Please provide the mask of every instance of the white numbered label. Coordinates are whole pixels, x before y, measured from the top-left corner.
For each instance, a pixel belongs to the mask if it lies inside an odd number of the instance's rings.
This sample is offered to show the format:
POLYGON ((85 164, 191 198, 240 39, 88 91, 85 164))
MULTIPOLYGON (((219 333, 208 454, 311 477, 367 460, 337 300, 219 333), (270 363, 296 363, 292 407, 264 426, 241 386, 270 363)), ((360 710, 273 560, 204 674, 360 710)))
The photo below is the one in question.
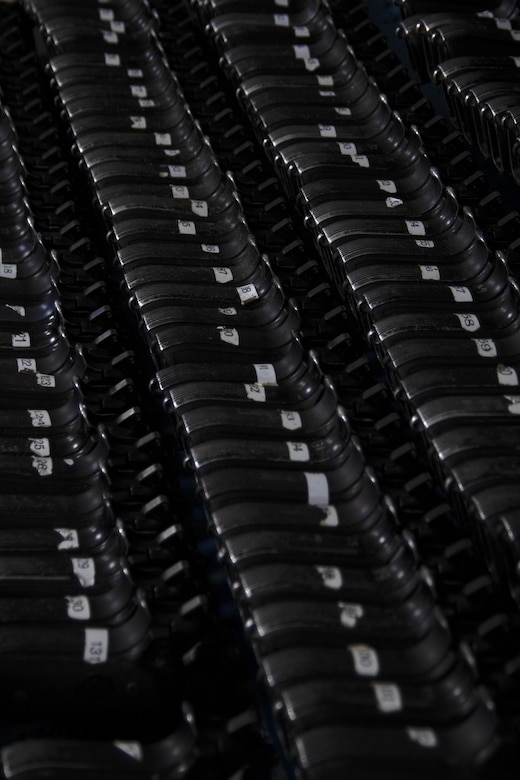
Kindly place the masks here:
POLYGON ((357 148, 355 144, 351 142, 339 142, 339 148, 342 155, 353 156, 357 155, 357 148))
POLYGON ((111 44, 117 44, 119 41, 118 35, 113 31, 104 30, 103 32, 102 30, 102 35, 105 42, 111 44))
POLYGON ((62 541, 58 542, 58 550, 78 549, 79 545, 79 539, 77 530, 73 529, 63 528, 56 528, 55 531, 62 537, 62 541))
POLYGON ((30 347, 31 343, 30 334, 27 332, 20 332, 22 333, 12 334, 11 341, 13 347, 24 348, 30 347))
POLYGON ((274 14, 274 20, 275 26, 284 27, 289 27, 290 19, 289 21, 289 16, 286 14, 274 14))
POLYGON ((343 107, 339 106, 341 107, 335 107, 335 111, 338 115, 343 116, 349 116, 353 113, 352 112, 350 108, 345 106, 343 107))
POLYGON ((17 279, 17 265, 9 263, 4 263, 6 264, 0 262, 0 278, 11 279, 17 279))
POLYGON ((32 427, 51 427, 51 419, 48 411, 44 410, 27 410, 30 416, 32 427))
POLYGON ((297 430, 302 427, 302 423, 300 414, 296 412, 292 411, 288 411, 282 410, 280 413, 282 425, 284 429, 291 430, 297 430))
POLYGON ((242 305, 244 305, 259 298, 258 292, 254 284, 252 284, 237 287, 237 292, 239 296, 242 305))
POLYGON ((362 606, 358 604, 346 603, 339 603, 340 611, 340 621, 343 626, 347 628, 354 628, 359 620, 363 617, 364 612, 362 606))
POLYGON ((462 286, 451 286, 450 284, 449 289, 451 290, 453 297, 456 302, 469 302, 473 301, 472 294, 468 287, 462 286))
POLYGON ((82 587, 92 587, 95 583, 95 563, 93 558, 72 558, 72 565, 74 574, 76 575, 82 587))
POLYGON ((419 239, 415 241, 416 245, 421 248, 432 248, 435 246, 434 241, 425 239, 419 239))
POLYGON ((68 617, 77 620, 86 620, 90 619, 90 613, 91 615, 89 599, 84 596, 66 596, 67 608, 67 613, 68 617))
POLYGON ((222 308, 218 308, 219 313, 220 313, 226 316, 233 316, 237 315, 237 309, 234 307, 228 307, 222 308))
POLYGON ((310 50, 307 45, 294 45, 293 48, 294 54, 296 59, 307 60, 311 58, 310 50))
POLYGON ((390 683, 372 683, 376 699, 377 705, 379 710, 384 713, 391 713, 399 711, 402 709, 402 699, 400 690, 397 685, 390 683))
POLYGON ((50 444, 49 439, 45 438, 29 438, 29 449, 35 454, 41 457, 50 457, 50 444))
POLYGON ((420 265, 419 268, 420 268, 421 278, 424 280, 440 280, 440 271, 438 266, 434 265, 420 265))
POLYGON ((172 138, 170 133, 156 132, 155 131, 154 136, 155 144, 159 146, 171 146, 172 142, 172 138))
POLYGON ((171 191, 174 198, 179 199, 189 199, 189 191, 187 187, 182 185, 171 185, 171 191))
POLYGON ((305 67, 308 71, 312 72, 316 70, 316 69, 320 67, 320 62, 318 58, 314 58, 307 59, 304 61, 305 67))
POLYGON ((110 24, 111 30, 116 33, 120 34, 124 34, 126 31, 126 27, 124 22, 120 21, 112 21, 110 24))
POLYGON ((136 98, 140 98, 142 99, 147 98, 147 90, 146 86, 142 85, 137 85, 133 84, 135 85, 130 85, 130 89, 132 97, 136 98))
POLYGON ((397 188, 395 182, 392 180, 377 180, 380 189, 385 192, 392 194, 397 192, 397 188))
POLYGON ((117 67, 121 66, 120 55, 110 53, 106 52, 104 56, 105 64, 111 67, 117 67))
POLYGON ((387 197, 385 203, 388 209, 389 208, 395 208, 403 204, 403 202, 400 198, 392 197, 387 197))
POLYGON ((178 220, 178 230, 180 234, 195 235, 196 233, 196 227, 194 221, 184 220, 178 220))
POLYGON ((356 154, 351 156, 354 163, 358 165, 359 167, 368 168, 370 167, 370 163, 369 159, 366 155, 362 155, 356 154))
POLYGON ((332 75, 317 75, 316 77, 318 85, 323 86, 330 86, 330 87, 334 86, 334 80, 332 75))
POLYGON ((107 629, 89 628, 85 630, 85 640, 84 645, 83 660, 90 664, 97 664, 106 662, 108 657, 108 645, 109 637, 107 629))
POLYGON ((307 444, 303 442, 286 442, 289 454, 289 457, 291 461, 305 462, 310 460, 310 456, 309 449, 307 444))
POLYGON ((206 218, 208 215, 208 205, 207 201, 201 200, 191 200, 191 211, 198 216, 206 218))
POLYGON ((186 178, 187 174, 185 166, 181 165, 168 165, 167 168, 168 174, 170 178, 186 178))
POLYGON ((340 589, 343 584, 342 576, 340 571, 337 567, 329 566, 320 566, 318 565, 314 567, 320 576, 325 587, 335 590, 340 589))
POLYGON ((296 26, 293 28, 295 36, 299 38, 308 38, 310 35, 309 30, 307 27, 303 26, 296 26))
POLYGON ((215 278, 216 282, 223 284, 229 282, 233 280, 233 274, 231 269, 226 267, 213 267, 213 271, 215 278))
POLYGON ((336 128, 332 125, 318 125, 319 132, 321 137, 330 138, 336 138, 337 134, 336 128))
POLYGON ((265 388, 263 385, 256 383, 244 384, 247 399, 259 402, 265 402, 266 398, 266 393, 265 388))
POLYGON ((53 388, 55 387, 56 383, 55 377, 47 374, 37 373, 36 378, 37 384, 42 387, 46 387, 53 388))
POLYGON ((518 386, 518 376, 516 370, 510 367, 500 364, 497 368, 497 375, 498 381, 500 385, 513 386, 518 386))
POLYGON ((425 235, 426 231, 425 226, 423 222, 419 220, 404 220, 408 231, 412 235, 425 235))
POLYGON ((406 733, 410 740, 425 748, 432 748, 437 746, 438 742, 435 732, 431 728, 411 727, 406 728, 406 733))
POLYGON ((235 328, 231 328, 219 326, 218 331, 219 329, 220 339, 224 342, 235 346, 239 346, 240 341, 238 332, 235 328))
POLYGON ((263 363, 261 364, 254 364, 254 368, 257 378, 257 383, 266 386, 277 386, 277 381, 275 369, 272 364, 267 364, 263 363))
POLYGON ((485 357, 492 357, 492 358, 497 356, 497 351, 495 342, 491 339, 474 339, 477 349, 478 355, 485 357))
POLYGON ((24 358, 20 358, 16 360, 17 364, 17 368, 18 372, 27 372, 36 373, 37 369, 36 362, 34 359, 24 358))
POLYGON ((353 659, 356 673, 361 676, 376 676, 379 672, 379 660, 376 652, 371 646, 359 644, 348 646, 348 650, 351 652, 353 659))
POLYGON ((201 244, 201 249, 205 252, 211 254, 218 254, 220 253, 220 249, 219 245, 211 244, 207 244, 203 243, 205 244, 201 244))
POLYGON ((465 330, 471 332, 477 331, 480 327, 480 323, 477 316, 471 313, 455 313, 455 315, 459 320, 461 327, 465 330))
POLYGON ((322 473, 309 473, 305 472, 304 474, 307 484, 307 502, 311 505, 328 505, 330 497, 328 481, 326 475, 322 473))
POLYGON ((114 18, 114 11, 111 9, 99 9, 99 17, 101 21, 112 21, 114 18))
POLYGON ((32 466, 40 477, 51 476, 53 471, 53 462, 51 457, 37 456, 32 458, 32 466))
POLYGON ((132 129, 146 129, 147 125, 146 118, 143 116, 131 116, 129 117, 132 129))
POLYGON ((516 415, 520 415, 520 396, 504 396, 505 400, 509 402, 507 406, 509 413, 516 415))
POLYGON ((320 521, 320 525, 326 527, 337 527, 339 524, 339 519, 337 511, 335 507, 328 505, 320 507, 325 513, 325 517, 320 521))

